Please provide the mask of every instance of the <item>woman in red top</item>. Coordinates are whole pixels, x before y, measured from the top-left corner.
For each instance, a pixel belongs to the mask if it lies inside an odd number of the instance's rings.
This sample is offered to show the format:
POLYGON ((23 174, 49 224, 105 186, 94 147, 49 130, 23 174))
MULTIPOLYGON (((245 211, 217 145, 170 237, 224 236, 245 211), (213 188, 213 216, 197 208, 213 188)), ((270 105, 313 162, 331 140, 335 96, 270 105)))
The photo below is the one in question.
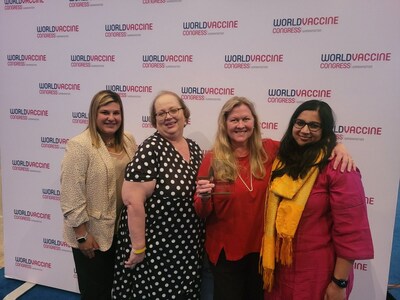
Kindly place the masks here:
POLYGON ((201 217, 206 218, 206 239, 205 248, 211 263, 211 267, 214 277, 214 300, 227 299, 231 300, 240 299, 263 299, 263 290, 262 279, 258 272, 259 254, 263 230, 264 206, 271 168, 279 146, 278 142, 268 139, 261 139, 260 123, 253 104, 248 99, 241 97, 233 97, 226 102, 222 108, 218 120, 218 130, 212 152, 207 153, 204 158, 198 174, 197 190, 194 199, 196 212, 201 217), (199 179, 205 175, 209 179, 199 179))

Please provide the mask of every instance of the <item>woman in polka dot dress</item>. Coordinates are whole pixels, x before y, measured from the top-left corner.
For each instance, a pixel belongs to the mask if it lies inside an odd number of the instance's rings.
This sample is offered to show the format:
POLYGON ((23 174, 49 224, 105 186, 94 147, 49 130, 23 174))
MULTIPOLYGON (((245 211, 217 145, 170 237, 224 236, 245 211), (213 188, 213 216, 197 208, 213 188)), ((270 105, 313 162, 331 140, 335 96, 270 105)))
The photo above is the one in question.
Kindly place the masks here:
POLYGON ((132 162, 128 164, 122 191, 125 206, 120 223, 117 244, 117 258, 114 275, 113 292, 113 299, 199 299, 204 237, 204 224, 195 214, 192 200, 195 189, 196 175, 202 159, 201 149, 193 140, 183 138, 183 130, 190 115, 189 111, 182 99, 175 93, 164 91, 155 98, 151 107, 151 122, 158 131, 145 140, 140 146, 132 162))

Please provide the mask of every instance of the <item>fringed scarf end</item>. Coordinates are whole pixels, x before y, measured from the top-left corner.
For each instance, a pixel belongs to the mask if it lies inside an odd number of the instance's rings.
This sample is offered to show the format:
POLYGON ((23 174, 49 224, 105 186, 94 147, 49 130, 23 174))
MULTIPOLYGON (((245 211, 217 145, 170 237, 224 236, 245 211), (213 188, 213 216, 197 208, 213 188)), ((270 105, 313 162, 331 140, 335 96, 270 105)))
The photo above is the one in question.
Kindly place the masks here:
POLYGON ((269 292, 271 292, 273 287, 274 279, 274 277, 273 270, 269 269, 264 269, 263 272, 263 288, 269 292))
POLYGON ((276 257, 277 259, 282 265, 289 266, 292 264, 293 255, 292 244, 292 238, 288 236, 284 236, 286 237, 279 237, 277 240, 276 252, 277 256, 276 257))

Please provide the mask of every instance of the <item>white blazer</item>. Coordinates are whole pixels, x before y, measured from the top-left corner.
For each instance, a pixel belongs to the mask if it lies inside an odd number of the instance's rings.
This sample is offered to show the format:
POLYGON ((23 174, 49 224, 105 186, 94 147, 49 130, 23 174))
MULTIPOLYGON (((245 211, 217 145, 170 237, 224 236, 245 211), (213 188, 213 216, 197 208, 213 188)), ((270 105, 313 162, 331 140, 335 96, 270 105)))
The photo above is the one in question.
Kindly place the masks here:
MULTIPOLYGON (((105 145, 100 138, 101 144, 99 148, 95 148, 92 144, 89 129, 85 131, 69 140, 67 144, 61 167, 61 208, 64 218, 64 239, 71 247, 78 248, 78 245, 73 227, 77 227, 83 223, 87 222, 87 229, 94 237, 99 245, 101 251, 106 251, 111 247, 116 219, 116 205, 117 201, 115 168, 111 157, 105 145)), ((130 159, 132 159, 137 147, 136 143, 132 135, 128 133, 124 133, 124 141, 125 149, 130 159)))

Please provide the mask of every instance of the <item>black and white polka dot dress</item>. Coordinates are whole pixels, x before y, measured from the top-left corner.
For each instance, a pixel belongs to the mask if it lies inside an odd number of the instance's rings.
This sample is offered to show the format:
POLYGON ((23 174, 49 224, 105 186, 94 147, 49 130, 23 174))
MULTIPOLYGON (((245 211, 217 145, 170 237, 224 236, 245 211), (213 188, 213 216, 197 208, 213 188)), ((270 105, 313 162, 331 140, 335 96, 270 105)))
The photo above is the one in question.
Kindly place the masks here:
POLYGON ((195 191, 195 182, 197 173, 202 157, 201 149, 194 141, 187 139, 190 151, 190 162, 186 162, 170 143, 157 132, 141 144, 132 162, 127 165, 125 180, 140 182, 156 179, 156 185, 153 195, 145 201, 146 221, 146 250, 144 260, 131 270, 124 268, 124 262, 129 256, 131 248, 128 229, 126 208, 122 214, 117 239, 117 249, 113 288, 113 299, 149 299, 153 300, 160 299, 199 299, 204 238, 204 222, 196 216, 193 205, 193 195, 195 191))

